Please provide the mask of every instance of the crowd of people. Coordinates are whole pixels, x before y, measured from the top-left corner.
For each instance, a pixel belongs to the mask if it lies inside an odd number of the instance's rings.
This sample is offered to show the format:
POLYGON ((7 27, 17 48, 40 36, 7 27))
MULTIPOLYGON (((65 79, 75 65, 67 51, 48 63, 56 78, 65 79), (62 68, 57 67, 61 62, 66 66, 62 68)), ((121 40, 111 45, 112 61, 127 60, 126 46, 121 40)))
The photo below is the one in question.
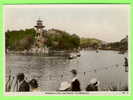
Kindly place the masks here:
POLYGON ((28 82, 25 80, 25 76, 24 73, 19 73, 16 78, 16 80, 14 84, 13 83, 13 79, 11 83, 9 79, 8 82, 6 84, 6 91, 12 91, 12 90, 16 92, 34 92, 39 91, 38 84, 37 80, 35 79, 33 79, 28 82))
MULTIPOLYGON (((24 73, 19 73, 16 78, 16 81, 13 87, 16 89, 13 89, 17 92, 41 92, 40 87, 39 89, 38 81, 35 79, 31 79, 28 83, 25 79, 25 77, 24 73)), ((77 76, 77 72, 74 68, 72 71, 71 69, 72 76, 72 78, 71 82, 69 82, 65 81, 61 83, 59 89, 56 91, 81 91, 80 84, 80 82, 77 76)), ((98 87, 99 83, 96 79, 92 79, 88 84, 86 88, 86 91, 98 91, 98 87)), ((10 91, 11 89, 11 84, 6 84, 6 91, 10 91)))
MULTIPOLYGON (((71 83, 66 82, 66 81, 61 83, 59 90, 62 91, 81 91, 80 84, 80 82, 77 76, 77 71, 75 69, 71 70, 71 72, 73 77, 71 83)), ((98 87, 100 83, 99 80, 98 82, 96 78, 92 78, 88 84, 85 90, 88 91, 98 91, 98 87)))

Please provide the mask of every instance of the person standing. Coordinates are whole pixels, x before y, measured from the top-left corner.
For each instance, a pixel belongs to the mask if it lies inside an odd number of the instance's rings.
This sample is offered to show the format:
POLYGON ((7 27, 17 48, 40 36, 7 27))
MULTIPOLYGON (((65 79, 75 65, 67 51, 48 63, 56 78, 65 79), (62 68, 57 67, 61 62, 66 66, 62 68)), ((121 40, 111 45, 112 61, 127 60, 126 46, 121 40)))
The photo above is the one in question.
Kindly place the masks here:
POLYGON ((71 84, 71 90, 74 91, 80 91, 81 90, 80 87, 80 83, 77 77, 77 72, 74 68, 72 71, 71 69, 72 76, 73 78, 71 84))
POLYGON ((124 65, 125 69, 125 72, 128 72, 128 60, 125 56, 124 60, 125 59, 124 65))
POLYGON ((128 60, 125 56, 124 60, 125 58, 124 66, 127 67, 128 67, 128 60))

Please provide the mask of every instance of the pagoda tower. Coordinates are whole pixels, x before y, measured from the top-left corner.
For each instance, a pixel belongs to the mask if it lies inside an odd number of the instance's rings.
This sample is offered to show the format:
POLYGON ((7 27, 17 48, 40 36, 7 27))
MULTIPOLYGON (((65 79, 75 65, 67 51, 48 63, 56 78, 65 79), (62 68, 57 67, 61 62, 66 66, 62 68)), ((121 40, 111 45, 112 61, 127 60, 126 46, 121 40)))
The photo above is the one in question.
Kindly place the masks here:
POLYGON ((34 45, 36 49, 37 47, 37 52, 40 53, 44 53, 46 48, 46 44, 45 46, 46 40, 47 40, 45 36, 46 36, 46 31, 44 29, 45 26, 43 25, 43 21, 39 19, 38 18, 36 25, 34 26, 36 31, 35 40, 35 44, 34 45))
POLYGON ((35 43, 35 46, 39 48, 43 48, 44 46, 44 40, 45 42, 44 37, 44 32, 43 28, 45 27, 42 22, 43 21, 39 19, 38 21, 37 19, 37 23, 35 27, 36 29, 35 43))

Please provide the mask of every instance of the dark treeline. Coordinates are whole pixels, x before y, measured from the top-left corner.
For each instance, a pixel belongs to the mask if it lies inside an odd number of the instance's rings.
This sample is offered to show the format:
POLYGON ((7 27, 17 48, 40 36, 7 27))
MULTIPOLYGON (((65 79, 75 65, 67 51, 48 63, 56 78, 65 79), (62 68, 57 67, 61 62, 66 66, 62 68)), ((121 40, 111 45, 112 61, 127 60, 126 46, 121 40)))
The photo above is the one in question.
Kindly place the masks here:
MULTIPOLYGON (((98 49, 111 50, 122 50, 126 51, 128 48, 128 38, 127 36, 119 41, 117 42, 109 42, 111 43, 104 42, 101 40, 93 38, 81 38, 77 35, 75 34, 71 34, 61 30, 55 29, 48 29, 50 30, 45 30, 45 33, 44 31, 46 41, 45 46, 49 47, 49 49, 60 50, 69 50, 78 49, 80 47, 81 49, 84 48, 98 49)), ((32 28, 30 29, 21 30, 15 31, 17 30, 11 31, 8 30, 5 34, 6 34, 6 48, 8 48, 10 50, 21 50, 30 49, 33 45, 35 41, 35 38, 36 32, 34 28, 32 28)))
POLYGON ((126 36, 126 37, 117 42, 112 42, 105 44, 103 44, 101 48, 107 50, 112 50, 123 51, 123 52, 128 50, 128 36, 126 36))
POLYGON ((80 47, 82 48, 86 48, 97 49, 102 43, 102 41, 98 39, 92 38, 80 38, 80 47))
MULTIPOLYGON (((51 29, 47 31, 45 29, 45 37, 46 41, 45 46, 49 47, 50 49, 63 50, 71 50, 79 47, 80 43, 80 39, 78 35, 74 34, 72 34, 72 35, 64 31, 59 30, 55 29, 51 29)), ((31 28, 31 29, 20 30, 16 31, 9 31, 9 30, 5 33, 6 35, 6 48, 8 48, 10 50, 23 50, 27 49, 27 50, 31 48, 33 45, 35 41, 35 37, 36 33, 35 29, 31 28)))
POLYGON ((95 49, 110 50, 124 51, 128 50, 128 36, 126 36, 126 37, 120 40, 121 41, 113 42, 106 42, 98 39, 92 38, 81 38, 80 41, 80 47, 83 48, 95 49))

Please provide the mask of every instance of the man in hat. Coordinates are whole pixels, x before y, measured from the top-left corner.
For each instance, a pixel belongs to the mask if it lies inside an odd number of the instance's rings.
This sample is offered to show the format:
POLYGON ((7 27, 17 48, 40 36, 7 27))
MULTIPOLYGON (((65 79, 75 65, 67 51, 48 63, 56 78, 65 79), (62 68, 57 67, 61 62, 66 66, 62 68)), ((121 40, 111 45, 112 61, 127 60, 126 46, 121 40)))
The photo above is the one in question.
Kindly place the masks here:
POLYGON ((29 84, 24 80, 25 76, 24 73, 19 73, 17 76, 18 88, 18 92, 29 92, 30 90, 29 84))
POLYGON ((73 78, 71 84, 71 90, 74 91, 80 91, 81 90, 80 87, 80 83, 77 77, 77 71, 75 69, 71 70, 71 71, 73 78))

